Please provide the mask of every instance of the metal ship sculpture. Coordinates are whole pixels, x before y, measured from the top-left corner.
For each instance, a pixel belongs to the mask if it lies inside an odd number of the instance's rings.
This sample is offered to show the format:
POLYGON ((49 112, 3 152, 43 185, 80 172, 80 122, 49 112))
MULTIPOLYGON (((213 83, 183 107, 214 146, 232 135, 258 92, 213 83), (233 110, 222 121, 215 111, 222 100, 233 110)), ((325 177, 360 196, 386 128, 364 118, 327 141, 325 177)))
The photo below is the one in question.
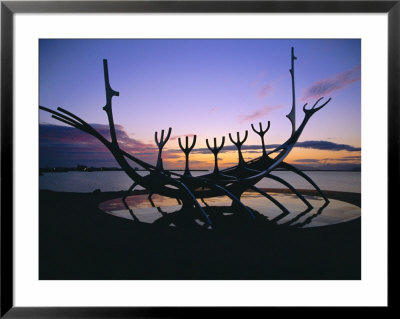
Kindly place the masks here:
POLYGON ((213 221, 208 210, 200 204, 199 200, 206 204, 203 199, 220 196, 228 196, 232 201, 231 210, 238 214, 244 214, 250 219, 255 219, 255 212, 241 202, 241 196, 247 190, 255 191, 270 200, 285 214, 289 213, 285 206, 266 192, 254 186, 264 178, 272 179, 288 187, 306 206, 309 211, 312 207, 311 203, 294 187, 289 182, 271 173, 276 169, 285 169, 298 175, 310 183, 325 201, 324 207, 330 202, 312 179, 300 170, 284 161, 298 140, 311 117, 329 103, 330 98, 320 105, 323 97, 319 98, 312 107, 307 108, 307 103, 303 106, 304 118, 296 129, 295 109, 296 105, 295 100, 294 63, 296 58, 292 47, 291 52, 291 66, 290 70, 292 87, 292 108, 287 117, 291 121, 292 129, 290 137, 279 147, 267 152, 264 137, 270 127, 269 120, 265 129, 260 121, 258 130, 251 124, 252 130, 260 137, 262 149, 262 155, 252 160, 245 162, 242 153, 242 147, 248 136, 248 131, 246 130, 243 137, 237 131, 235 139, 229 132, 229 139, 236 146, 238 154, 238 165, 221 170, 218 166, 218 155, 225 143, 225 136, 219 142, 215 137, 212 142, 206 139, 207 148, 214 154, 214 167, 213 172, 199 176, 193 176, 189 167, 189 156, 196 143, 196 134, 192 141, 186 136, 184 142, 179 138, 179 146, 185 156, 185 169, 183 175, 163 168, 162 151, 170 137, 172 129, 170 127, 167 133, 162 129, 160 136, 155 131, 155 141, 158 148, 157 162, 155 166, 150 164, 123 150, 120 146, 117 139, 112 110, 112 98, 120 94, 111 88, 107 60, 103 60, 106 100, 106 104, 103 108, 108 118, 111 140, 107 139, 94 128, 78 116, 60 107, 56 111, 39 105, 41 110, 51 113, 53 118, 63 123, 76 128, 96 138, 109 150, 121 168, 132 180, 132 184, 123 197, 122 200, 127 208, 126 199, 133 191, 139 185, 149 192, 148 198, 154 207, 150 196, 157 194, 171 198, 175 198, 181 206, 180 213, 202 219, 205 225, 209 227, 213 225, 213 221), (143 176, 138 173, 136 168, 132 167, 128 160, 134 162, 148 173, 143 176))

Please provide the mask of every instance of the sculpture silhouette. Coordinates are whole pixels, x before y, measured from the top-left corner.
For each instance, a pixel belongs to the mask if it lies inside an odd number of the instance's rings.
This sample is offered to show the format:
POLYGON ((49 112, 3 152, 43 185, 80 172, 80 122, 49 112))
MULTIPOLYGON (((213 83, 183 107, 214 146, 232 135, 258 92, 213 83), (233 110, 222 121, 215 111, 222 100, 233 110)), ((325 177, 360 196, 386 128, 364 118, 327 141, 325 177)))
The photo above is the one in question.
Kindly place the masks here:
MULTIPOLYGON (((225 141, 224 136, 219 147, 215 137, 213 148, 206 139, 207 148, 214 154, 214 169, 212 173, 195 177, 190 173, 189 164, 189 154, 197 141, 195 135, 191 147, 188 146, 188 136, 184 148, 179 137, 179 145, 185 156, 185 170, 183 175, 164 169, 162 161, 162 151, 170 136, 172 129, 168 129, 166 138, 162 129, 160 141, 155 131, 155 141, 158 147, 158 154, 156 166, 143 161, 121 149, 116 135, 112 109, 112 98, 120 94, 111 88, 107 60, 103 60, 106 100, 106 104, 103 108, 107 115, 110 131, 111 141, 102 136, 96 129, 77 116, 60 107, 55 111, 43 106, 38 106, 42 110, 51 113, 53 118, 93 136, 106 146, 122 169, 131 179, 133 183, 122 199, 126 206, 125 198, 139 185, 149 191, 149 201, 154 193, 176 199, 182 205, 181 212, 194 216, 200 215, 208 225, 212 225, 212 221, 207 213, 199 203, 198 198, 202 201, 206 198, 224 195, 230 198, 235 212, 242 212, 250 218, 255 219, 254 213, 241 202, 240 198, 244 191, 251 189, 261 194, 270 200, 282 210, 284 215, 288 213, 287 209, 274 198, 254 185, 264 178, 270 178, 283 184, 293 192, 311 209, 311 204, 291 185, 283 179, 270 173, 277 168, 283 168, 300 176, 308 181, 328 203, 328 199, 313 181, 303 172, 284 161, 298 140, 310 118, 332 100, 330 98, 320 106, 316 106, 323 98, 318 99, 310 109, 306 109, 307 103, 303 106, 304 118, 298 128, 296 128, 295 117, 295 96, 294 73, 294 51, 292 47, 291 56, 291 67, 290 71, 292 82, 292 107, 290 112, 287 116, 292 125, 292 133, 286 142, 270 152, 266 151, 264 137, 270 126, 270 122, 265 130, 262 129, 262 123, 259 123, 259 132, 251 125, 254 132, 260 136, 262 145, 262 155, 248 162, 244 160, 241 149, 248 136, 248 132, 246 129, 244 138, 240 140, 239 131, 235 142, 229 133, 230 140, 236 147, 238 151, 238 165, 219 171, 218 164, 218 154, 223 148, 225 141), (149 174, 142 176, 129 164, 128 160, 132 161, 146 170, 149 174), (270 156, 276 154, 275 158, 270 156)), ((134 216, 132 211, 129 212, 134 216)))

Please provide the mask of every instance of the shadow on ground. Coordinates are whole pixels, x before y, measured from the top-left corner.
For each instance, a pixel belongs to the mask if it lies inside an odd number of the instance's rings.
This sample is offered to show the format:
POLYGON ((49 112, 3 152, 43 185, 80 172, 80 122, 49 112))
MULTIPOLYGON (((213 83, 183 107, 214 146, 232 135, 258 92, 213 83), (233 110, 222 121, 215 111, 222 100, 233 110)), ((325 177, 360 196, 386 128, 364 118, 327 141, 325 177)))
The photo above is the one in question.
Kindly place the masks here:
MULTIPOLYGON (((224 219, 215 231, 208 231, 199 227, 166 227, 162 223, 146 224, 137 223, 106 214, 98 209, 99 203, 122 195, 118 192, 102 193, 62 193, 47 191, 40 191, 39 202, 39 279, 44 280, 126 280, 177 279, 192 280, 202 279, 217 280, 308 280, 361 279, 361 218, 348 222, 330 226, 302 229, 290 227, 276 227, 261 217, 256 218, 256 222, 251 222, 247 219, 224 219)), ((360 205, 360 194, 333 192, 325 192, 329 197, 360 205)), ((191 221, 179 219, 180 224, 191 221)))

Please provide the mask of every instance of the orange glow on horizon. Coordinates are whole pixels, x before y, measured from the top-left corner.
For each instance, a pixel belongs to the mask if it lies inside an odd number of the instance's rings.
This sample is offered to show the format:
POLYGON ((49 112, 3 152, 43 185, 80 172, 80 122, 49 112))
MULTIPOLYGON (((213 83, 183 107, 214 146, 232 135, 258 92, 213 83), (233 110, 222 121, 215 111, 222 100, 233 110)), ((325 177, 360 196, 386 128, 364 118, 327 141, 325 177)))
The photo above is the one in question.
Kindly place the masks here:
MULTIPOLYGON (((330 164, 339 164, 344 163, 357 165, 361 164, 361 151, 353 151, 353 152, 342 150, 338 151, 301 148, 297 148, 295 147, 285 159, 284 161, 293 165, 301 165, 301 164, 314 166, 330 164)), ((214 156, 210 151, 208 154, 196 153, 190 154, 189 161, 189 167, 192 169, 203 169, 212 170, 214 167, 214 156)), ((172 169, 185 169, 185 157, 183 153, 179 152, 174 152, 172 157, 169 157, 170 153, 165 153, 165 158, 163 154, 164 167, 172 169)), ((218 155, 218 166, 221 169, 237 165, 238 161, 238 156, 237 151, 224 151, 218 155)), ((246 162, 262 155, 261 149, 260 151, 243 151, 243 156, 246 162)), ((277 155, 271 155, 272 158, 277 155)))

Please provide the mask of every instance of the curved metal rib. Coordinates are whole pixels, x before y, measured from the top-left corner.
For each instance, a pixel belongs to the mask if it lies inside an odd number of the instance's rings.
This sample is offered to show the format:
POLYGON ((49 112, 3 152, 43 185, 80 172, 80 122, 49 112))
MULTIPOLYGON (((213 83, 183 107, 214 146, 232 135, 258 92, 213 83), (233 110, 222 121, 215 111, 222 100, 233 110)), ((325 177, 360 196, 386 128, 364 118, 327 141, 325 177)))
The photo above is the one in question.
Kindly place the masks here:
POLYGON ((303 195, 296 190, 292 185, 283 179, 275 175, 269 174, 265 176, 272 179, 286 186, 287 187, 301 199, 307 206, 308 207, 312 208, 313 206, 305 199, 303 195))
POLYGON ((260 189, 255 186, 250 186, 250 190, 251 189, 259 193, 270 200, 273 203, 280 209, 281 209, 283 213, 288 214, 290 213, 285 206, 283 206, 280 202, 270 195, 264 191, 260 189))
POLYGON ((253 213, 239 200, 236 196, 223 187, 217 184, 213 183, 210 187, 213 187, 218 189, 225 193, 228 197, 229 197, 245 211, 254 219, 255 219, 255 217, 253 213))
POLYGON ((187 193, 190 197, 196 207, 199 209, 206 219, 208 224, 211 225, 212 225, 212 223, 209 217, 197 200, 193 193, 191 191, 185 184, 181 182, 176 180, 176 181, 187 193))
POLYGON ((137 185, 137 183, 133 183, 126 193, 124 195, 122 198, 122 201, 125 207, 129 212, 134 221, 140 222, 140 221, 133 212, 133 211, 129 206, 126 201, 126 199, 129 194, 137 185))
POLYGON ((306 180, 316 189, 320 196, 324 198, 325 201, 329 203, 330 202, 329 200, 323 192, 311 178, 303 172, 297 168, 285 162, 282 162, 280 166, 300 176, 306 180))
POLYGON ((293 227, 296 227, 300 228, 306 225, 311 223, 313 219, 322 214, 323 210, 330 204, 327 202, 326 202, 318 209, 317 213, 316 213, 309 217, 304 221, 301 223, 294 224, 293 227))

